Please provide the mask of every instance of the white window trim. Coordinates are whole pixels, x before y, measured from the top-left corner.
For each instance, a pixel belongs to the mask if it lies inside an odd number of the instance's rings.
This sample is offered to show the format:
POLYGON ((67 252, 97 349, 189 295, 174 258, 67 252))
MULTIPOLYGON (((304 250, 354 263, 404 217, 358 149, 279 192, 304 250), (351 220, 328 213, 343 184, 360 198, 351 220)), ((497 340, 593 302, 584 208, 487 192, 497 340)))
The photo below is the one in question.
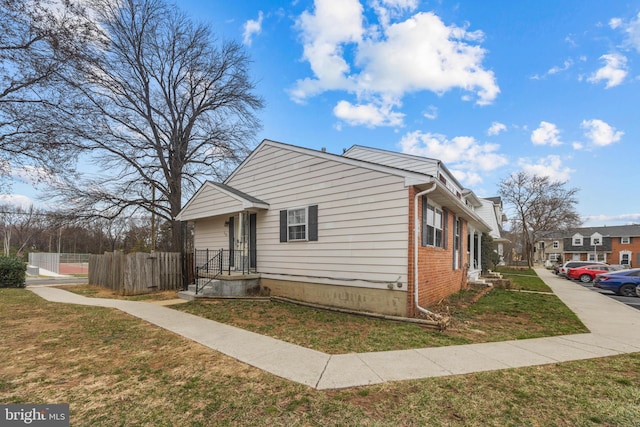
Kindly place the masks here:
POLYGON ((456 216, 453 222, 453 242, 454 264, 454 270, 457 270, 461 268, 461 256, 462 234, 462 220, 456 216))
POLYGON ((629 237, 620 237, 620 244, 630 244, 631 242, 631 238, 629 237))
POLYGON ((572 237, 572 246, 582 246, 583 244, 583 236, 581 235, 576 235, 572 237))
POLYGON ((559 241, 555 240, 554 242, 553 240, 553 249, 558 249, 559 247, 559 241))
POLYGON ((287 209, 287 241, 291 242, 302 241, 308 241, 308 233, 309 229, 308 225, 309 217, 308 211, 308 207, 298 207, 287 209), (299 223, 295 224, 290 223, 290 213, 294 211, 299 211, 303 209, 305 218, 303 223, 299 223), (291 237, 290 231, 291 227, 295 227, 298 226, 304 226, 305 234, 304 238, 295 239, 291 237))
POLYGON ((443 225, 444 215, 442 209, 438 206, 427 202, 427 217, 425 221, 426 228, 425 229, 425 233, 429 233, 429 226, 433 229, 431 237, 432 239, 432 243, 429 243, 429 234, 427 236, 427 246, 443 248, 444 244, 444 229, 443 225), (429 222, 429 211, 431 208, 433 211, 433 220, 429 222), (436 244, 436 238, 438 229, 440 232, 440 240, 439 244, 436 244), (435 225, 435 218, 439 215, 440 219, 440 223, 435 225))
POLYGON ((619 257, 620 257, 619 263, 622 264, 623 264, 623 258, 626 254, 627 256, 627 264, 625 265, 629 265, 631 264, 632 256, 632 251, 624 250, 625 251, 620 251, 619 257))

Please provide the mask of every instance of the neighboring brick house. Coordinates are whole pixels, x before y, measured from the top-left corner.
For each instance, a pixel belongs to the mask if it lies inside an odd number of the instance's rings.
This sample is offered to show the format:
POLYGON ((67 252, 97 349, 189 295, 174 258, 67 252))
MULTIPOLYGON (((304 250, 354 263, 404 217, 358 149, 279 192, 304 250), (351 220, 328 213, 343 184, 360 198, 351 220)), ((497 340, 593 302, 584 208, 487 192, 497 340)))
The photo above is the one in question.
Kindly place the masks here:
POLYGON ((554 233, 536 242, 536 262, 555 262, 559 255, 565 261, 573 260, 606 262, 612 264, 621 264, 633 267, 640 266, 640 224, 632 225, 576 228, 564 233, 554 233))

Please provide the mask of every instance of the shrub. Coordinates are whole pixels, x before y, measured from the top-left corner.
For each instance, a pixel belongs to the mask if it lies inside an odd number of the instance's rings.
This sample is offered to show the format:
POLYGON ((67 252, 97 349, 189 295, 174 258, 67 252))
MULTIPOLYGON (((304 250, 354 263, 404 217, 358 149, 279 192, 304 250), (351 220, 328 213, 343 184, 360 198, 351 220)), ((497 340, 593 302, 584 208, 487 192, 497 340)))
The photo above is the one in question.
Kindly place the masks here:
POLYGON ((27 267, 25 263, 22 259, 15 257, 0 256, 0 288, 24 288, 26 285, 25 276, 26 278, 26 269, 27 267))

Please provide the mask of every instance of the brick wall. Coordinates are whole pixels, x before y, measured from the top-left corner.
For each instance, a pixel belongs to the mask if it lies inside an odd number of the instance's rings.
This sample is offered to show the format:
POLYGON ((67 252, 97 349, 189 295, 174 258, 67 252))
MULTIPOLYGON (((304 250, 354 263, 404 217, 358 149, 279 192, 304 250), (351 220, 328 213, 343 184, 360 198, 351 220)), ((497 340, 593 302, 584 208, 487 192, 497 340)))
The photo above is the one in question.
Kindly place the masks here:
MULTIPOLYGON (((461 263, 462 269, 453 270, 453 262, 454 220, 455 216, 450 212, 447 216, 448 224, 446 228, 447 232, 448 248, 426 247, 421 246, 421 237, 419 233, 418 244, 418 264, 419 268, 418 277, 419 301, 420 306, 427 308, 432 305, 436 304, 444 298, 462 289, 467 287, 466 269, 462 267, 468 263, 467 248, 467 223, 463 222, 461 237, 462 242, 461 263)), ((415 187, 410 189, 409 194, 410 199, 409 204, 409 258, 408 262, 409 268, 408 304, 407 311, 409 316, 416 316, 418 312, 414 305, 414 206, 414 197, 417 192, 415 187)), ((418 228, 421 223, 421 209, 419 204, 418 209, 418 228)), ((418 203, 422 203, 419 198, 418 203)))
POLYGON ((630 237, 630 244, 622 244, 620 238, 621 237, 612 237, 612 249, 611 254, 608 255, 607 261, 611 264, 616 264, 620 263, 620 256, 621 252, 631 252, 629 259, 631 267, 640 267, 640 236, 635 237, 630 237))

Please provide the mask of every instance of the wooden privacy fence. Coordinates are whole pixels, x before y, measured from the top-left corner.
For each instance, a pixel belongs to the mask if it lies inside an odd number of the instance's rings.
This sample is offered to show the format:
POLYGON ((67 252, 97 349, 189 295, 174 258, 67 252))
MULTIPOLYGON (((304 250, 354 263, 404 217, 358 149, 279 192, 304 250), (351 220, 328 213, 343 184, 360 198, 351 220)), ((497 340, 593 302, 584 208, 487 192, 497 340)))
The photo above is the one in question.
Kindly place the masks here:
POLYGON ((148 293, 160 290, 182 290, 182 258, 180 253, 161 252, 149 253, 137 253, 125 254, 121 252, 115 252, 102 255, 89 255, 89 284, 105 287, 125 295, 132 295, 148 293))

